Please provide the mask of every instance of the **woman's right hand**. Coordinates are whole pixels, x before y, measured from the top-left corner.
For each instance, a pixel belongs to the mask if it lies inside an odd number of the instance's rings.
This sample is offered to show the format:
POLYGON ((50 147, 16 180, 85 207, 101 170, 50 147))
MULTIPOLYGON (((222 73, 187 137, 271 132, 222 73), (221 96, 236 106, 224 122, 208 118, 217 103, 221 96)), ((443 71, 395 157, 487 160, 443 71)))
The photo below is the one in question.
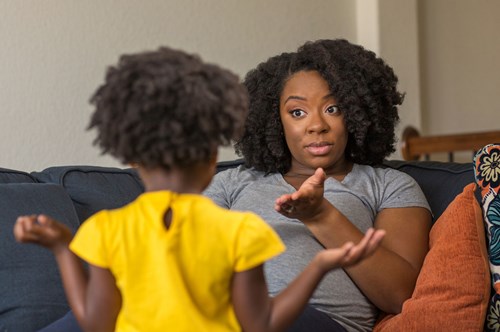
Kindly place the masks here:
POLYGON ((276 199, 275 204, 275 210, 281 214, 289 218, 293 218, 301 220, 313 217, 320 212, 321 207, 324 200, 324 183, 326 179, 326 175, 322 168, 318 168, 313 175, 306 179, 299 188, 298 190, 290 194, 283 195, 276 199))
POLYGON ((27 243, 33 243, 41 245, 49 249, 54 252, 62 248, 67 248, 73 236, 71 231, 68 227, 45 215, 30 215, 28 216, 21 216, 17 218, 13 231, 15 237, 18 242, 27 243))

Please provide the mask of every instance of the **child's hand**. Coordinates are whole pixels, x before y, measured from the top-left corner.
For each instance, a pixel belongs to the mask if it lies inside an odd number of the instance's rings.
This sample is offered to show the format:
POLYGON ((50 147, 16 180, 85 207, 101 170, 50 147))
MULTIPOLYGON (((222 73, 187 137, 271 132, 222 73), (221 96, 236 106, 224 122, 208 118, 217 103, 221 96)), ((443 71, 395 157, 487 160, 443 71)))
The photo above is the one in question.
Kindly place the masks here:
POLYGON ((66 226, 47 216, 43 215, 32 215, 28 216, 19 216, 14 226, 14 236, 18 242, 29 243, 35 243, 43 246, 53 251, 56 251, 61 248, 67 248, 73 236, 70 229, 66 226))
POLYGON ((316 258, 317 258, 321 267, 328 271, 335 268, 352 266, 358 263, 364 259, 372 255, 379 246, 385 234, 385 230, 376 230, 369 228, 362 240, 357 244, 350 242, 345 243, 342 247, 333 249, 326 249, 319 253, 316 258))
POLYGON ((275 210, 285 216, 291 218, 301 219, 310 217, 316 214, 323 200, 324 188, 324 183, 326 179, 326 175, 322 169, 318 168, 313 175, 306 179, 297 191, 291 194, 286 194, 279 197, 275 202, 275 210))

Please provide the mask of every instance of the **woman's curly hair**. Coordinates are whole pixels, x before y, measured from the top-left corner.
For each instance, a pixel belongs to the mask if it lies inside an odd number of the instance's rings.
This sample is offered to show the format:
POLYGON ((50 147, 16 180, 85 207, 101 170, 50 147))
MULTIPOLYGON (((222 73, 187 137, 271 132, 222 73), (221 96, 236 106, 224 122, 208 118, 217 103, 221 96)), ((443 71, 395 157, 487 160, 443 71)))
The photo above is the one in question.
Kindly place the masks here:
POLYGON ((291 75, 299 71, 317 70, 327 82, 331 91, 344 115, 344 119, 348 135, 348 141, 345 153, 345 158, 358 164, 375 165, 379 164, 394 151, 395 137, 395 127, 399 120, 397 108, 403 101, 403 95, 397 89, 398 80, 392 69, 372 52, 342 39, 335 40, 320 40, 305 43, 294 53, 284 53, 270 58, 249 72, 244 79, 244 84, 248 89, 250 100, 250 108, 242 138, 235 143, 236 152, 244 158, 245 165, 267 173, 286 173, 291 167, 291 155, 285 140, 279 112, 279 99, 285 84, 291 75))
POLYGON ((98 133, 94 143, 100 147, 103 153, 109 153, 124 163, 137 163, 148 168, 160 167, 166 169, 185 166, 209 160, 219 146, 229 145, 241 136, 248 107, 248 94, 236 75, 215 65, 205 63, 196 55, 188 54, 182 51, 164 47, 154 51, 121 56, 117 65, 108 69, 104 84, 99 87, 91 99, 91 103, 96 107, 88 128, 96 128, 98 133))

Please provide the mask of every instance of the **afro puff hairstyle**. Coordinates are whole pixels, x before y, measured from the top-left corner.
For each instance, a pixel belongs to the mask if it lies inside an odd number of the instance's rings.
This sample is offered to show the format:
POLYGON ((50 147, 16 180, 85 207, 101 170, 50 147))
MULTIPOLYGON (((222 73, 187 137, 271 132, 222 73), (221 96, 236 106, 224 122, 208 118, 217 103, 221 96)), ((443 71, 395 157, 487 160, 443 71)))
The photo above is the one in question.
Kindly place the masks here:
POLYGON ((199 162, 208 161, 219 146, 229 145, 240 137, 243 131, 243 124, 248 111, 248 94, 236 75, 215 65, 205 63, 196 55, 188 54, 182 51, 164 47, 154 51, 121 56, 117 65, 108 68, 104 84, 100 86, 92 97, 91 102, 95 107, 88 129, 97 128, 97 136, 94 141, 94 145, 99 145, 103 154, 108 153, 126 164, 136 163, 147 168, 159 168, 168 169, 192 165, 199 162))
POLYGON ((270 58, 249 72, 244 79, 244 84, 248 90, 250 101, 250 107, 243 136, 235 144, 236 152, 243 157, 245 165, 267 173, 287 173, 291 166, 291 155, 285 140, 279 112, 279 101, 283 88, 290 76, 300 71, 317 71, 324 78, 344 115, 344 119, 348 135, 348 141, 345 153, 346 159, 358 164, 373 165, 381 164, 385 158, 395 151, 395 127, 399 120, 396 106, 401 104, 404 96, 397 89, 398 80, 392 69, 372 52, 342 39, 335 40, 320 40, 305 43, 294 53, 284 53, 270 58))

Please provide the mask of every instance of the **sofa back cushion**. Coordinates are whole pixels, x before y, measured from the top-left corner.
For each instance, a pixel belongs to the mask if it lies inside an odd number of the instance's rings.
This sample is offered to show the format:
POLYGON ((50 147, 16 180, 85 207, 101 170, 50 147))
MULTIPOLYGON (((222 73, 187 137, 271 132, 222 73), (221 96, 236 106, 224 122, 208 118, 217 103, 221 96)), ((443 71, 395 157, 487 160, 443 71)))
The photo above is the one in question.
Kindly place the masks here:
POLYGON ((145 190, 137 173, 134 169, 123 169, 108 167, 82 166, 60 166, 48 168, 40 172, 32 172, 31 175, 38 181, 44 183, 53 183, 61 185, 67 192, 73 201, 80 223, 84 221, 93 214, 103 209, 111 209, 123 206, 134 200, 139 195, 145 190))
POLYGON ((37 182, 35 178, 28 173, 21 171, 3 168, 0 168, 0 184, 13 183, 35 183, 37 182))
POLYGON ((38 214, 42 213, 47 214, 59 220, 75 231, 79 223, 71 200, 62 187, 52 184, 19 183, 21 184, 0 184, 0 327, 0 331, 35 331, 60 317, 69 310, 55 259, 49 250, 32 244, 21 244, 16 242, 13 235, 13 227, 18 215, 38 214))
POLYGON ((397 169, 406 173, 413 177, 419 184, 430 205, 433 215, 433 221, 436 221, 457 195, 461 193, 463 189, 466 185, 474 182, 474 172, 472 163, 449 163, 430 161, 420 161, 416 162, 396 161, 384 161, 385 166, 397 169))
MULTIPOLYGON (((409 161, 389 160, 384 162, 384 167, 390 167, 399 170, 408 174, 416 180, 420 186, 429 203, 433 213, 433 220, 436 221, 456 196, 461 193, 464 187, 468 184, 474 182, 474 174, 473 165, 468 163, 458 163, 427 161, 409 161)), ((217 172, 238 166, 244 163, 242 159, 235 159, 237 160, 224 161, 217 163, 217 172)))

